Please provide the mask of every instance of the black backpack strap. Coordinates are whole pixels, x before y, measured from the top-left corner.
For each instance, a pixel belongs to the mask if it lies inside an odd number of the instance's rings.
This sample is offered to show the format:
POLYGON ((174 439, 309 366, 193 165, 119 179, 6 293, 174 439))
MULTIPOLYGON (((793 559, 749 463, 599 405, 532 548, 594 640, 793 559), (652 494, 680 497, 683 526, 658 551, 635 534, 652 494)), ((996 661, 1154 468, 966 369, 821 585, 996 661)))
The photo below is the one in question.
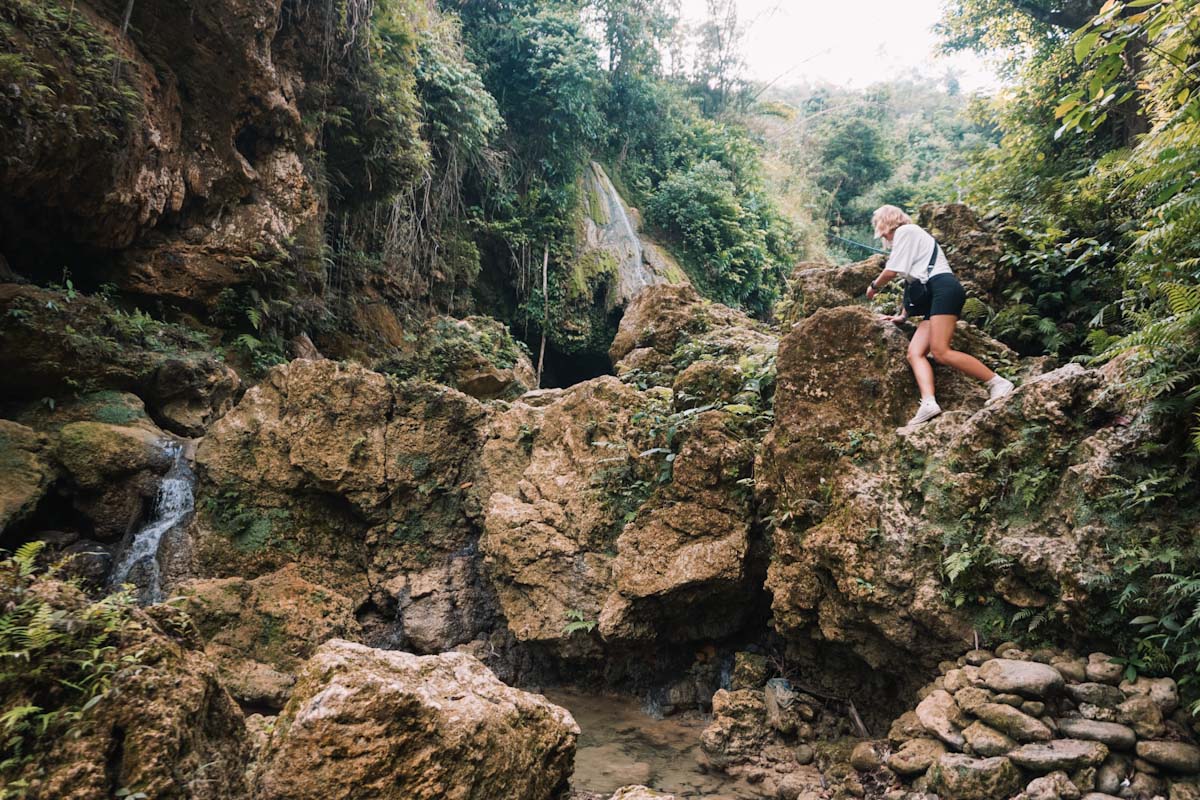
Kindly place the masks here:
POLYGON ((927 268, 925 282, 928 282, 931 273, 936 263, 939 247, 939 246, 935 238, 934 243, 934 247, 927 268))

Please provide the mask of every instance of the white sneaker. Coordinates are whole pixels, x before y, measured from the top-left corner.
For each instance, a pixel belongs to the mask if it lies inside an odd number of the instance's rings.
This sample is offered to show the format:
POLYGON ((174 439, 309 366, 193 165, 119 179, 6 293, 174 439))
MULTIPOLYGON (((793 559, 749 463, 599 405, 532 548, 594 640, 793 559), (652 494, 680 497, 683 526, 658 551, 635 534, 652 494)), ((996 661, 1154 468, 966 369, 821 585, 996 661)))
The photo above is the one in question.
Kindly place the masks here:
POLYGON ((924 423, 942 413, 942 410, 935 400, 930 399, 926 400, 922 400, 916 414, 907 424, 909 426, 918 425, 924 423))
POLYGON ((989 392, 989 397, 987 403, 991 404, 1004 397, 1010 394, 1014 391, 1014 384, 1010 381, 997 375, 995 379, 988 384, 989 392))

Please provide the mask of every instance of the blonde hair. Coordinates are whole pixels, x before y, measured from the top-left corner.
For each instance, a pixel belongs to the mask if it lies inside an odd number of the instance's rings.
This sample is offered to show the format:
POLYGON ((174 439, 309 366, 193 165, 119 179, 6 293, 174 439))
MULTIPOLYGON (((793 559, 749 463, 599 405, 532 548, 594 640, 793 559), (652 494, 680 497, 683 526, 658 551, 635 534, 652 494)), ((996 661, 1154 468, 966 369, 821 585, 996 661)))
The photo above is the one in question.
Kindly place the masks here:
POLYGON ((886 233, 894 232, 899 227, 913 222, 910 216, 901 209, 893 205, 884 205, 873 212, 872 219, 875 237, 880 239, 886 233))

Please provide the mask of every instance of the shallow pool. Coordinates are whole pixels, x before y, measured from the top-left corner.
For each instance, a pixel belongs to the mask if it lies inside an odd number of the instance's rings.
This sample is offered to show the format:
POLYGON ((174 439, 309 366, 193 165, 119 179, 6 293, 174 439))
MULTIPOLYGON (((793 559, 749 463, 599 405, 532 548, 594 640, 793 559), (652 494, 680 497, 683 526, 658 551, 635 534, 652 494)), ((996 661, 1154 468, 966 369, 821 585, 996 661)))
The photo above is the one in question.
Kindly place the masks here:
POLYGON ((549 690, 545 694, 551 701, 570 710, 580 727, 572 789, 608 794, 623 786, 639 784, 683 798, 700 798, 704 800, 757 800, 763 796, 748 784, 718 773, 704 774, 697 765, 700 735, 708 723, 700 713, 690 712, 659 720, 645 713, 637 700, 617 695, 596 695, 564 690, 549 690))

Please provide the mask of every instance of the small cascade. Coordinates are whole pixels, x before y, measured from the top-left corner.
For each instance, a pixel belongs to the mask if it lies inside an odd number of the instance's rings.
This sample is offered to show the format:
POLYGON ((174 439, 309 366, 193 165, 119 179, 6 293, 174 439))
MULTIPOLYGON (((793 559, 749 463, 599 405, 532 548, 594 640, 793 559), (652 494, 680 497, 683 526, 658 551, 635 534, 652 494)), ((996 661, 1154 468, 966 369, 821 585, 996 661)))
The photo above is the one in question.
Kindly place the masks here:
POLYGON ((608 297, 610 309, 625 306, 643 287, 663 283, 687 283, 682 270, 662 249, 642 235, 628 208, 606 172, 598 163, 591 162, 584 176, 585 201, 585 240, 588 249, 604 253, 615 262, 617 280, 608 297))
POLYGON ((143 527, 134 534, 111 576, 110 585, 114 587, 127 583, 137 586, 137 595, 141 603, 153 603, 163 600, 160 584, 159 566, 157 557, 161 541, 166 534, 185 523, 194 509, 193 487, 195 479, 182 445, 176 442, 167 442, 163 447, 173 459, 173 464, 160 483, 152 513, 143 527))

